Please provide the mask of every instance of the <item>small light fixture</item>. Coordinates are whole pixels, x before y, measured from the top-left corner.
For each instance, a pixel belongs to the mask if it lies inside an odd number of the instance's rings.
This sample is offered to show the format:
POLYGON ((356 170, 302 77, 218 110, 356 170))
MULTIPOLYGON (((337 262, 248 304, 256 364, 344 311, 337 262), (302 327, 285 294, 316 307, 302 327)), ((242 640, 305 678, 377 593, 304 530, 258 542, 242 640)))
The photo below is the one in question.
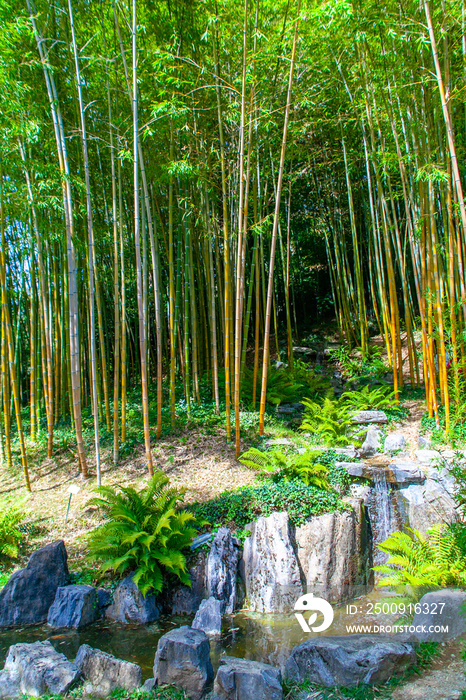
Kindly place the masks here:
POLYGON ((65 520, 65 526, 67 523, 72 497, 74 495, 78 494, 80 490, 80 489, 79 485, 73 484, 68 487, 67 492, 70 494, 69 497, 65 520))

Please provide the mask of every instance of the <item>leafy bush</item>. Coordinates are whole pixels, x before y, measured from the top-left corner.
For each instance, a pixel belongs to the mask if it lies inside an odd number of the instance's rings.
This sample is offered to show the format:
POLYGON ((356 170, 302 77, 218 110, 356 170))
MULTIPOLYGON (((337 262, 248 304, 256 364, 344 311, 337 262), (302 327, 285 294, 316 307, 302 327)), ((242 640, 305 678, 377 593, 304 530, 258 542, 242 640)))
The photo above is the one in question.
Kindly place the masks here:
POLYGON ((291 523, 297 526, 303 524, 310 516, 322 513, 348 509, 348 504, 341 501, 336 492, 319 489, 313 486, 307 486, 300 480, 294 479, 289 481, 281 480, 277 481, 267 480, 259 485, 245 486, 233 491, 225 491, 218 497, 207 502, 193 504, 189 507, 195 515, 203 518, 213 526, 220 524, 232 524, 241 529, 260 516, 268 516, 273 512, 288 511, 291 523))
POLYGON ((355 411, 370 410, 380 410, 386 408, 399 409, 394 397, 395 393, 387 386, 380 386, 370 390, 368 384, 359 391, 355 390, 344 392, 340 398, 342 402, 355 411))
POLYGON ((294 479, 299 479, 307 486, 315 486, 316 488, 327 489, 330 487, 328 479, 328 468, 316 461, 316 452, 308 450, 303 454, 298 454, 294 453, 287 455, 278 450, 273 450, 269 452, 262 452, 255 448, 251 448, 239 458, 239 461, 249 467, 274 474, 275 480, 284 479, 286 482, 294 479))
POLYGON ((18 556, 19 550, 19 545, 23 537, 23 534, 18 527, 24 517, 24 510, 16 506, 10 506, 3 503, 0 507, 0 555, 14 558, 18 556))
POLYGON ((91 499, 88 505, 97 505, 103 512, 105 521, 89 534, 88 541, 90 559, 94 561, 102 560, 101 573, 113 568, 115 572, 135 571, 134 581, 145 596, 150 590, 160 591, 164 584, 164 578, 169 573, 174 574, 185 585, 191 585, 189 576, 186 571, 186 560, 182 550, 188 547, 196 534, 196 520, 192 513, 185 510, 179 510, 178 505, 183 497, 183 492, 177 489, 168 487, 169 479, 159 470, 150 480, 146 487, 139 492, 129 487, 101 487, 97 490, 100 496, 91 499))
POLYGON ((418 590, 419 594, 426 590, 452 586, 466 586, 466 560, 457 543, 454 532, 444 525, 436 525, 427 531, 426 536, 416 530, 411 530, 413 537, 404 532, 393 532, 388 539, 378 545, 379 549, 389 554, 389 558, 385 564, 374 567, 375 570, 387 575, 379 582, 380 586, 407 586, 418 590))
POLYGON ((333 399, 326 395, 323 404, 307 399, 303 399, 305 409, 301 426, 301 430, 306 430, 318 435, 326 444, 334 445, 347 444, 347 432, 352 423, 351 413, 346 405, 342 403, 340 399, 333 399))

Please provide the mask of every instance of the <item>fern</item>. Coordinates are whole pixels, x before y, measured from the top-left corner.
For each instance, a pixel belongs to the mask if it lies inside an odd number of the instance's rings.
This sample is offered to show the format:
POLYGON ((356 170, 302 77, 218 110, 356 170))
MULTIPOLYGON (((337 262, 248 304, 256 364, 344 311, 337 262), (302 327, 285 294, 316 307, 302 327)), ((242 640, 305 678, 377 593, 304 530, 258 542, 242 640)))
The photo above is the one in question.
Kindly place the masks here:
POLYGON ((269 452, 262 452, 255 448, 251 448, 240 457, 239 461, 250 468, 258 470, 262 473, 271 473, 275 480, 283 480, 288 481, 296 479, 300 479, 305 485, 327 490, 331 487, 328 478, 328 468, 315 460, 321 455, 309 450, 303 454, 286 455, 278 450, 273 450, 269 452))
POLYGON ((395 394, 389 387, 383 386, 377 387, 371 391, 367 384, 360 391, 354 390, 343 393, 340 398, 342 402, 356 411, 369 410, 379 410, 385 408, 391 408, 400 410, 395 400, 395 394))
POLYGON ((2 505, 0 508, 0 555, 16 558, 19 552, 19 545, 24 534, 19 530, 18 526, 24 518, 24 513, 23 509, 17 506, 10 506, 2 505))
POLYGON ((352 421, 350 412, 347 406, 337 399, 333 399, 326 395, 323 404, 307 399, 303 399, 305 410, 303 416, 303 421, 300 427, 303 430, 307 430, 320 436, 326 444, 335 445, 347 443, 347 431, 352 425, 352 421))
POLYGON ((186 560, 183 552, 191 543, 197 531, 195 526, 199 524, 192 513, 179 509, 178 504, 183 498, 183 491, 168 487, 169 479, 160 470, 153 475, 145 488, 138 492, 130 487, 100 487, 97 491, 100 495, 89 500, 89 504, 99 506, 106 520, 88 535, 89 557, 92 561, 102 561, 100 569, 102 573, 113 568, 114 573, 134 572, 134 581, 144 595, 153 590, 160 592, 168 574, 173 574, 185 585, 192 585, 186 569, 186 560))
POLYGON ((466 586, 466 559, 461 552, 458 546, 453 532, 444 525, 436 525, 427 531, 426 536, 416 530, 410 530, 413 537, 404 532, 394 532, 382 543, 377 546, 389 555, 387 563, 373 568, 386 576, 379 582, 379 586, 407 586, 420 589, 440 588, 450 586, 466 586))

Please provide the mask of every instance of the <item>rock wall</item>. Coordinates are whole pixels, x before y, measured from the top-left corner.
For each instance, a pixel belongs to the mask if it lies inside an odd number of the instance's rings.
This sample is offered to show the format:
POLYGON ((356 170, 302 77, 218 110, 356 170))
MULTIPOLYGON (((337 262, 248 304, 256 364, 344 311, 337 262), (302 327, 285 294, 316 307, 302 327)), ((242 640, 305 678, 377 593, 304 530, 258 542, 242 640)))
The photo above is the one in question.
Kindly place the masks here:
POLYGON ((311 592, 330 602, 337 602, 366 594, 371 588, 373 583, 371 534, 367 519, 363 499, 348 499, 350 509, 340 512, 329 513, 314 517, 296 529, 295 536, 297 547, 297 557, 304 579, 304 592, 311 592))

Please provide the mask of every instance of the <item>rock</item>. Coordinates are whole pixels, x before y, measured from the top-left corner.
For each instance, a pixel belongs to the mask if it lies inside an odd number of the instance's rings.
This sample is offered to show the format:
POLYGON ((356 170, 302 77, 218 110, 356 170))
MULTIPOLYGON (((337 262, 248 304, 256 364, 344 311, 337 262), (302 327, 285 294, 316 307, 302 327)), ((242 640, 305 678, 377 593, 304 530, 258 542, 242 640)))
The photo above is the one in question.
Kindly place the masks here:
POLYGON ((405 523, 409 527, 425 533, 427 529, 438 523, 447 523, 456 522, 459 518, 455 502, 446 488, 442 484, 428 478, 424 484, 412 484, 395 492, 397 497, 398 508, 405 523))
POLYGON ((245 538, 242 563, 242 570, 245 583, 247 603, 251 610, 259 612, 288 612, 293 609, 295 601, 302 595, 303 591, 298 563, 290 539, 288 517, 288 513, 282 512, 276 512, 267 517, 261 517, 251 525, 251 535, 245 538))
POLYGON ((58 588, 54 601, 49 610, 47 621, 50 626, 56 628, 74 628, 76 629, 84 627, 95 622, 99 615, 99 610, 98 597, 95 588, 85 585, 71 585, 58 588))
POLYGON ((10 700, 21 696, 20 680, 21 680, 20 674, 16 672, 10 672, 2 670, 0 673, 0 700, 10 700))
POLYGON ((421 464, 427 466, 431 466, 433 462, 435 466, 441 458, 440 452, 435 450, 425 449, 420 449, 415 452, 416 458, 421 464))
POLYGON ((47 621, 48 611, 54 600, 57 588, 66 584, 69 578, 66 549, 63 541, 59 540, 36 551, 31 555, 26 568, 15 572, 0 592, 0 628, 16 625, 38 624, 47 621))
POLYGON ((234 545, 231 533, 229 529, 225 527, 221 527, 218 531, 213 541, 208 558, 206 574, 207 582, 207 593, 209 597, 212 596, 221 602, 221 612, 230 614, 235 610, 237 598, 237 579, 238 565, 240 558, 240 554, 238 548, 234 545))
POLYGON ((103 588, 98 588, 97 591, 98 602, 99 612, 104 613, 105 609, 111 605, 113 600, 112 594, 110 590, 103 588))
POLYGON ((392 462, 387 470, 387 481, 390 483, 406 485, 411 484, 420 484, 425 482, 426 478, 425 474, 421 472, 417 463, 407 460, 399 460, 401 461, 392 462))
POLYGON ((270 439, 265 441, 264 445, 265 447, 269 447, 283 445, 291 445, 292 443, 290 439, 288 438, 276 438, 274 439, 270 439))
POLYGON ((430 438, 429 438, 422 436, 418 436, 418 448, 421 449, 429 449, 430 447, 431 442, 430 438))
POLYGON ((338 686, 352 687, 362 684, 382 684, 392 677, 401 675, 409 668, 415 664, 416 656, 413 646, 381 635, 364 634, 335 637, 317 637, 311 638, 294 648, 285 665, 285 676, 298 683, 306 681, 327 687, 338 686))
POLYGON ((172 630, 159 639, 154 664, 154 677, 159 685, 173 685, 185 690, 189 698, 199 700, 214 677, 213 669, 210 657, 210 645, 207 635, 200 630, 195 630, 187 626, 172 630))
POLYGON ((365 462, 336 462, 335 465, 336 467, 345 468, 350 476, 354 478, 369 478, 365 475, 368 473, 368 468, 365 462))
POLYGON ((302 402, 299 402, 291 404, 292 408, 299 412, 304 412, 305 410, 305 406, 302 402))
POLYGON ((282 404, 284 405, 277 406, 276 410, 277 414, 287 415, 291 415, 295 413, 295 410, 291 405, 287 404, 282 404))
POLYGON ((462 606, 466 601, 466 591, 455 589, 445 589, 428 592, 419 600, 420 612, 415 614, 411 624, 416 627, 415 635, 420 642, 434 641, 441 642, 458 637, 466 631, 466 617, 462 610, 462 606), (428 631, 433 627, 432 631, 428 631))
POLYGON ((388 454, 396 453, 405 449, 406 445, 406 440, 403 434, 399 433, 392 433, 387 436, 384 443, 384 452, 388 454))
POLYGON ((221 700, 268 700, 282 700, 283 695, 280 670, 268 664, 232 657, 221 657, 220 664, 214 683, 214 695, 221 700))
POLYGON ((187 586, 180 586, 169 593, 167 603, 167 610, 170 614, 175 615, 184 614, 188 615, 193 614, 197 611, 202 600, 207 596, 206 581, 206 574, 207 560, 205 552, 199 552, 195 564, 189 568, 189 573, 191 581, 191 587, 187 586))
POLYGON ((66 694, 80 678, 81 673, 78 667, 72 663, 62 654, 56 651, 49 641, 42 642, 38 641, 32 644, 16 644, 9 648, 3 671, 19 677, 19 686, 22 694, 37 697, 47 694, 66 694))
POLYGON ((202 601, 192 624, 192 628, 201 630, 210 636, 220 635, 221 633, 222 622, 221 601, 211 596, 210 598, 202 601))
POLYGON ((378 453, 381 447, 381 432, 376 429, 369 429, 366 434, 365 440, 360 449, 359 450, 359 455, 364 458, 371 457, 378 453))
POLYGON ((79 648, 74 664, 79 668, 85 683, 85 693, 102 697, 107 696, 117 687, 130 691, 140 687, 142 683, 142 668, 136 664, 122 660, 102 651, 83 644, 79 648))
POLYGON ((155 596, 151 595, 144 597, 134 582, 132 576, 125 577, 115 590, 113 596, 113 603, 106 610, 105 614, 107 618, 123 623, 142 624, 146 624, 154 621, 158 619, 160 614, 157 604, 155 596))
POLYGON ((149 693, 153 693, 157 686, 155 678, 148 678, 144 683, 142 687, 142 691, 149 693))
POLYGON ((305 592, 312 592, 330 602, 337 602, 366 594, 373 583, 370 534, 362 499, 350 499, 349 503, 352 508, 342 512, 329 513, 312 517, 308 522, 296 528, 295 535, 298 561, 305 578, 305 592))
POLYGON ((212 539, 213 533, 208 532, 210 533, 204 533, 198 537, 194 538, 190 546, 190 550, 194 550, 203 545, 208 543, 212 539))
POLYGON ((384 411, 370 410, 358 411, 360 412, 355 413, 352 419, 352 423, 357 424, 378 424, 387 423, 388 419, 384 411))

